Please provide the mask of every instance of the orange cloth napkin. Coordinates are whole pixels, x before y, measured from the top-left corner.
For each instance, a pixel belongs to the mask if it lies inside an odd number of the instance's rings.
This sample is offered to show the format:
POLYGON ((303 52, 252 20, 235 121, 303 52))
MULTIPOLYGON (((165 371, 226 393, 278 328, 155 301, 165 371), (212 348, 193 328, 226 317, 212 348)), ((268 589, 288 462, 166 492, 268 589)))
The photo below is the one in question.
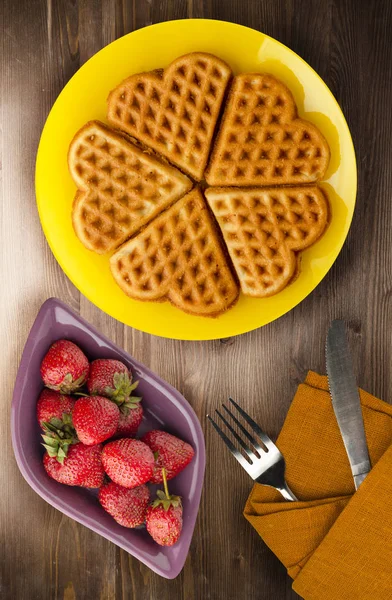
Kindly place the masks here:
POLYGON ((347 456, 333 410, 326 378, 310 371, 304 383, 299 386, 276 444, 286 458, 286 480, 300 502, 285 502, 277 491, 255 483, 245 507, 244 514, 266 543, 286 567, 289 575, 294 579, 293 589, 306 600, 392 600, 392 406, 359 389, 366 435, 373 469, 356 492, 347 456))

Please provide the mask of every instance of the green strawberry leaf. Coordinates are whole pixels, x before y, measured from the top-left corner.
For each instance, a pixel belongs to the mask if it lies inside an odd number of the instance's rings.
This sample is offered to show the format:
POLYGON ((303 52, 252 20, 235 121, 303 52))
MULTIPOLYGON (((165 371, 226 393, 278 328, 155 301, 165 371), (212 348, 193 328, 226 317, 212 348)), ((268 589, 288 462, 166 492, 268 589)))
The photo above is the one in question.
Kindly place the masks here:
POLYGON ((45 444, 41 444, 44 446, 48 453, 50 457, 57 457, 57 450, 45 444))
POLYGON ((159 506, 162 506, 166 512, 170 508, 171 504, 171 501, 165 497, 166 498, 161 499, 157 499, 153 502, 152 506, 155 508, 159 506))
POLYGON ((62 422, 64 425, 65 426, 71 426, 73 425, 72 420, 72 415, 69 413, 63 413, 62 416, 62 422))
POLYGON ((134 391, 138 385, 139 384, 139 380, 137 380, 133 382, 131 386, 130 384, 130 392, 134 391))
POLYGON ((59 444, 58 440, 50 436, 46 435, 43 434, 42 437, 45 443, 49 446, 53 448, 57 448, 59 445, 59 444))
POLYGON ((115 393, 115 389, 109 386, 106 386, 104 389, 105 395, 111 398, 112 398, 115 393))
POLYGON ((122 388, 129 388, 130 386, 130 379, 128 374, 126 373, 121 372, 121 373, 118 372, 114 374, 113 379, 114 387, 115 385, 116 390, 122 388))
MULTIPOLYGON (((60 393, 66 394, 73 393, 84 384, 87 378, 87 373, 83 373, 78 379, 74 380, 71 373, 67 373, 64 378, 60 385, 56 389, 60 390, 60 393)), ((77 395, 81 395, 79 392, 77 395)))
MULTIPOLYGON (((136 389, 139 381, 136 381, 131 384, 131 380, 128 373, 120 373, 116 372, 113 377, 113 381, 114 389, 108 386, 105 389, 106 395, 112 399, 117 405, 121 407, 125 405, 131 409, 136 407, 141 400, 141 398, 131 396, 132 391, 136 389)), ((128 415, 128 412, 124 413, 128 415)))
POLYGON ((47 450, 50 456, 56 458, 62 465, 67 454, 70 445, 75 444, 79 442, 75 431, 72 425, 71 415, 64 413, 63 416, 63 420, 54 418, 49 423, 45 422, 42 426, 44 430, 42 437, 45 443, 43 445, 47 450), (68 424, 64 424, 65 420, 68 424))
POLYGON ((138 397, 132 396, 124 402, 123 406, 125 406, 130 409, 137 409, 142 399, 142 397, 138 397))
POLYGON ((177 496, 172 496, 171 498, 171 502, 174 507, 180 507, 182 505, 181 498, 177 496))
POLYGON ((58 451, 57 456, 58 459, 61 463, 61 459, 63 460, 65 459, 67 455, 67 451, 68 447, 66 444, 64 447, 60 447, 58 451))
POLYGON ((130 394, 130 381, 128 373, 118 373, 118 372, 114 374, 113 379, 114 389, 106 386, 105 390, 109 397, 119 405, 120 405, 126 400, 127 400, 130 394))
POLYGON ((142 398, 143 397, 131 396, 130 395, 129 402, 130 400, 132 404, 137 404, 141 402, 142 398))
POLYGON ((57 433, 58 429, 58 427, 57 427, 50 422, 43 422, 42 425, 43 430, 47 432, 50 432, 57 433))

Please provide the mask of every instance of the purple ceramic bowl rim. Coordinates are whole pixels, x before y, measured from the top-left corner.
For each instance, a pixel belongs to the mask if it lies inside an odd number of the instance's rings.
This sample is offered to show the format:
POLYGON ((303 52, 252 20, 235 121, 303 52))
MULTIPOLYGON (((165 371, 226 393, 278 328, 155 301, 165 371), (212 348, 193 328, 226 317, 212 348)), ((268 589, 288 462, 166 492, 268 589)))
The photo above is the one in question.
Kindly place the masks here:
MULTIPOLYGON (((85 526, 88 519, 82 520, 77 512, 51 494, 41 488, 30 474, 29 464, 25 458, 20 446, 20 441, 17 433, 16 416, 16 410, 17 400, 20 395, 24 368, 27 364, 34 342, 34 331, 39 328, 46 312, 52 308, 59 307, 69 313, 80 323, 87 326, 112 349, 121 354, 137 368, 139 368, 155 381, 169 390, 179 404, 183 406, 190 415, 195 426, 199 457, 199 475, 202 470, 202 481, 196 498, 198 509, 202 490, 206 461, 205 442, 204 435, 198 418, 192 407, 177 389, 157 375, 118 346, 62 301, 52 296, 42 304, 39 311, 29 332, 19 365, 14 387, 11 410, 11 435, 13 450, 18 467, 25 480, 35 492, 53 507, 85 526)), ((135 549, 131 555, 140 560, 159 575, 169 579, 175 578, 179 573, 181 569, 173 569, 169 572, 161 570, 155 563, 150 562, 135 549)), ((130 553, 128 547, 120 541, 111 539, 95 521, 91 520, 88 527, 95 532, 130 553)), ((189 540, 181 540, 186 550, 185 557, 188 553, 194 531, 188 534, 189 540)))

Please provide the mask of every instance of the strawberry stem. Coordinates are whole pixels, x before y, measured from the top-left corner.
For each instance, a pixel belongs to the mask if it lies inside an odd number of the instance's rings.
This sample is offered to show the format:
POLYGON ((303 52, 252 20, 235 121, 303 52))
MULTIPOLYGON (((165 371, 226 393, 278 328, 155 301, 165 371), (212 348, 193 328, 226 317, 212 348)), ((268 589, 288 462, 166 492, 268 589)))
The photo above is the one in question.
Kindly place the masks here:
POLYGON ((164 490, 157 490, 157 497, 151 506, 155 507, 159 506, 163 506, 164 510, 168 511, 171 506, 177 507, 181 507, 181 498, 178 496, 170 496, 169 494, 167 482, 167 474, 166 470, 162 467, 162 476, 163 480, 164 490))
POLYGON ((166 469, 164 468, 162 468, 162 472, 163 482, 165 494, 167 499, 170 500, 170 496, 169 494, 167 481, 166 474, 166 469))

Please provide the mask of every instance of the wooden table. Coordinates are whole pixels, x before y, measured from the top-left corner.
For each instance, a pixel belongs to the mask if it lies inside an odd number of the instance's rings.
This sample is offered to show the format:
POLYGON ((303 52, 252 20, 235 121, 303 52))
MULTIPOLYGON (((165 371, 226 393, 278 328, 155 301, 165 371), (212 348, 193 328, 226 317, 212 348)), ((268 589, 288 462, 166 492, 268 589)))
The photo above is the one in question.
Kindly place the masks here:
POLYGON ((0 492, 0 597, 4 600, 45 600, 51 598, 86 600, 126 599, 143 600, 287 600, 296 598, 284 569, 241 515, 251 482, 224 449, 211 428, 206 426, 205 414, 230 394, 237 396, 274 438, 278 433, 295 390, 309 367, 324 372, 324 338, 328 323, 335 316, 349 321, 360 385, 386 400, 392 399, 391 338, 389 329, 392 317, 391 193, 392 183, 391 43, 392 3, 388 0, 187 0, 67 0, 1 0, 0 5, 1 39, 1 247, 1 374, 2 392, 0 492), (164 340, 127 328, 99 311, 77 291, 62 272, 47 245, 40 226, 34 197, 34 163, 40 132, 52 104, 66 82, 89 57, 117 37, 154 22, 188 17, 206 17, 238 22, 260 30, 288 45, 314 67, 332 90, 343 109, 354 137, 359 169, 359 191, 357 207, 350 235, 336 264, 314 293, 295 309, 271 325, 237 338, 198 343, 164 340), (184 393, 198 415, 206 434, 207 466, 204 490, 192 545, 184 570, 176 580, 165 581, 119 548, 50 507, 29 488, 18 471, 11 447, 9 420, 13 384, 26 337, 41 303, 51 295, 63 299, 104 333, 184 393))

